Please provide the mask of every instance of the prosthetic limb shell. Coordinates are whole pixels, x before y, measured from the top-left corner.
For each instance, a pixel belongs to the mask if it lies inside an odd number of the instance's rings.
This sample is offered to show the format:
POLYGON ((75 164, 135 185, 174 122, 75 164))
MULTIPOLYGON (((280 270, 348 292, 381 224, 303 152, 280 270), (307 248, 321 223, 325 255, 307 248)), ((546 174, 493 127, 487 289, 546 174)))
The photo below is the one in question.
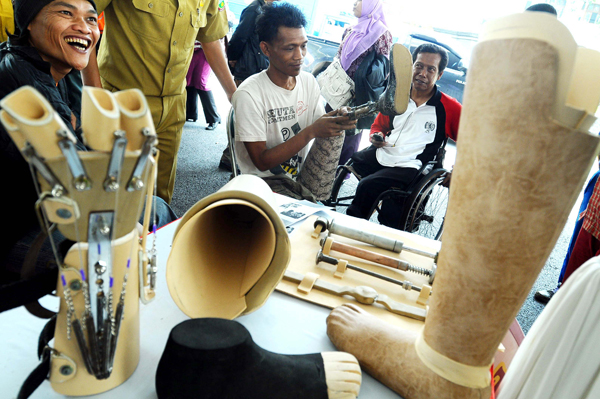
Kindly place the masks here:
POLYGON ((26 143, 26 138, 19 132, 18 127, 15 123, 15 121, 5 110, 0 110, 0 121, 11 138, 19 150, 21 150, 25 147, 26 143))
POLYGON ((561 101, 557 86, 571 71, 562 58, 566 54, 546 41, 528 38, 485 40, 474 49, 461 120, 457 158, 452 180, 443 243, 439 258, 435 289, 424 331, 424 339, 431 348, 451 359, 470 366, 487 366, 553 248, 598 152, 599 138, 587 132, 564 126, 557 122, 557 101, 561 101))
POLYGON ((317 138, 313 144, 310 150, 299 174, 297 180, 313 194, 317 200, 323 200, 327 199, 331 196, 331 192, 344 140, 344 135, 325 138, 317 138))
POLYGON ((77 142, 74 136, 48 102, 37 90, 30 86, 24 86, 14 91, 5 97, 0 102, 0 106, 9 114, 12 119, 12 123, 17 129, 34 148, 41 157, 49 159, 61 156, 63 155, 57 143, 64 138, 55 134, 60 130, 64 131, 68 139, 73 142, 77 142))
MULTIPOLYGON (((76 365, 75 372, 67 377, 61 374, 60 368, 70 363, 62 357, 51 357, 50 382, 54 391, 64 395, 80 396, 91 395, 107 391, 121 384, 133 374, 139 362, 140 346, 138 263, 138 256, 137 231, 133 232, 112 242, 114 257, 114 281, 113 292, 114 300, 113 313, 117 305, 122 286, 124 274, 128 273, 128 282, 126 288, 124 314, 119 333, 112 373, 108 379, 98 380, 87 372, 74 335, 68 341, 66 332, 67 326, 66 307, 63 288, 59 278, 59 282, 57 286, 57 296, 61 298, 60 307, 57 319, 54 347, 60 354, 74 361, 76 365), (132 261, 127 269, 128 259, 132 261)), ((75 243, 65 257, 65 267, 60 269, 60 273, 65 275, 68 287, 73 280, 82 280, 78 270, 87 268, 87 259, 88 243, 75 243)), ((79 319, 84 309, 84 302, 82 290, 72 291, 75 313, 79 319)))
POLYGON ((141 149, 145 138, 142 133, 142 129, 148 128, 151 133, 155 134, 154 124, 148 104, 146 99, 142 92, 138 89, 131 89, 113 93, 119 107, 121 118, 121 130, 126 131, 126 136, 128 141, 127 150, 133 151, 141 149))
POLYGON ((85 85, 82 92, 82 117, 81 126, 83 130, 83 137, 86 144, 92 149, 97 151, 108 152, 112 151, 115 137, 114 134, 120 127, 120 115, 118 107, 113 95, 110 91, 85 85))
MULTIPOLYGON (((108 208, 117 209, 114 237, 122 237, 135 228, 140 216, 146 189, 130 191, 126 190, 127 183, 133 171, 138 157, 136 153, 126 153, 124 160, 119 183, 119 188, 117 192, 109 192, 104 189, 103 185, 110 158, 110 153, 90 152, 78 152, 92 183, 92 190, 78 191, 71 186, 67 185, 69 192, 68 196, 79 204, 80 213, 85 216, 81 218, 74 224, 59 224, 58 228, 64 236, 74 241, 87 241, 88 214, 97 211, 104 211, 108 208)), ((49 167, 63 184, 71 182, 72 176, 64 157, 46 161, 49 167)), ((144 181, 148 181, 151 167, 153 160, 146 165, 142 177, 144 181)), ((50 189, 49 184, 42 178, 38 176, 42 192, 50 189)))
POLYGON ((290 242, 284 225, 279 216, 272 191, 262 179, 251 175, 241 175, 231 181, 217 192, 201 200, 184 215, 176 231, 167 265, 166 277, 171 296, 179 308, 189 317, 216 317, 232 319, 242 314, 247 314, 262 306, 281 279, 289 262, 291 253, 290 242))

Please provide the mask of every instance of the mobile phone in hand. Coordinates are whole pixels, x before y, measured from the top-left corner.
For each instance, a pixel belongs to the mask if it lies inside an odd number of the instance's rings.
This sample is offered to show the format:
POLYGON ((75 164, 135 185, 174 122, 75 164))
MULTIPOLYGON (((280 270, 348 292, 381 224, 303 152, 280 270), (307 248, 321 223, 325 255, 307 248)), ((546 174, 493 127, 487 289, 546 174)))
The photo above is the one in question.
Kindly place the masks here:
POLYGON ((374 133, 371 137, 373 141, 383 142, 384 140, 383 136, 379 134, 374 133))

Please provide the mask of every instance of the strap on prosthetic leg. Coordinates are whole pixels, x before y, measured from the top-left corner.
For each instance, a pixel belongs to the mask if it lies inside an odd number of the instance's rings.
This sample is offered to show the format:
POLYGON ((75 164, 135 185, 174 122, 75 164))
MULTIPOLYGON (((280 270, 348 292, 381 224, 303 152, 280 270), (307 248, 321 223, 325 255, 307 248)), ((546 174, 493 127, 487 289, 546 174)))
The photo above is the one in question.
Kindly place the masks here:
POLYGON ((417 354, 423 363, 432 371, 442 377, 458 385, 473 388, 484 388, 489 387, 491 382, 490 367, 493 363, 493 360, 488 366, 474 366, 463 364, 449 358, 430 347, 426 342, 422 333, 418 337, 415 343, 415 347, 417 354))

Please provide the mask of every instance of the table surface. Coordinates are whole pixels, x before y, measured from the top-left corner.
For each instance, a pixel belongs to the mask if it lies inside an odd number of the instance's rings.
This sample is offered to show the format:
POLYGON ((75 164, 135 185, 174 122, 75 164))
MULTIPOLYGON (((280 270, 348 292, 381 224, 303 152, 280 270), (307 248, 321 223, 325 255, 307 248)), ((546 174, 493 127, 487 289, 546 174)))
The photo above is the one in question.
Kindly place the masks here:
MULTIPOLYGON (((274 292, 263 307, 248 315, 242 316, 236 319, 249 330, 255 342, 264 349, 280 354, 303 354, 336 350, 326 335, 326 317, 331 313, 329 309, 300 300, 278 292, 274 292)), ((141 344, 140 353, 140 361, 134 374, 123 384, 93 398, 156 398, 155 383, 156 369, 171 329, 176 325, 188 318, 176 305, 169 294, 165 277, 166 263, 170 249, 172 238, 179 221, 164 227, 157 232, 158 263, 159 269, 156 299, 147 305, 140 305, 141 344)), ((2 389, 1 397, 16 398, 21 385, 30 372, 39 364, 36 354, 38 336, 46 321, 30 315, 25 308, 21 307, 0 314, 0 341, 4 344, 0 360, 0 385, 2 389)), ((380 399, 401 397, 364 372, 359 398, 375 398, 380 399)), ((33 394, 31 398, 58 398, 63 397, 52 390, 49 382, 45 381, 33 394)), ((40 301, 49 309, 58 310, 59 298, 48 296, 40 301)))

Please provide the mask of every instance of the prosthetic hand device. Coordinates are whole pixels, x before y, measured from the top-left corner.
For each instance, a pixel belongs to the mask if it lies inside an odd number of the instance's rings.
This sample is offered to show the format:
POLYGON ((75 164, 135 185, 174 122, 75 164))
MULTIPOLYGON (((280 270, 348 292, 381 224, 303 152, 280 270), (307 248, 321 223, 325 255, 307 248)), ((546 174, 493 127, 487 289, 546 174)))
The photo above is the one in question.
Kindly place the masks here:
MULTIPOLYGON (((109 390, 125 381, 134 372, 139 360, 139 298, 146 302, 153 297, 156 271, 154 254, 148 257, 144 243, 139 243, 137 226, 146 194, 151 198, 155 178, 156 134, 145 98, 140 90, 130 90, 114 94, 101 89, 87 87, 83 89, 82 108, 82 125, 85 143, 92 151, 78 151, 76 139, 44 97, 31 87, 26 86, 5 97, 1 102, 0 119, 31 167, 39 198, 36 207, 42 228, 48 232, 57 227, 66 238, 76 242, 61 260, 52 241, 60 271, 56 294, 61 298, 54 336, 54 347, 44 349, 50 352, 50 382, 54 390, 65 395, 91 395, 109 390)), ((144 223, 149 224, 149 212, 144 223)), ((147 210, 152 208, 149 200, 147 210)))

